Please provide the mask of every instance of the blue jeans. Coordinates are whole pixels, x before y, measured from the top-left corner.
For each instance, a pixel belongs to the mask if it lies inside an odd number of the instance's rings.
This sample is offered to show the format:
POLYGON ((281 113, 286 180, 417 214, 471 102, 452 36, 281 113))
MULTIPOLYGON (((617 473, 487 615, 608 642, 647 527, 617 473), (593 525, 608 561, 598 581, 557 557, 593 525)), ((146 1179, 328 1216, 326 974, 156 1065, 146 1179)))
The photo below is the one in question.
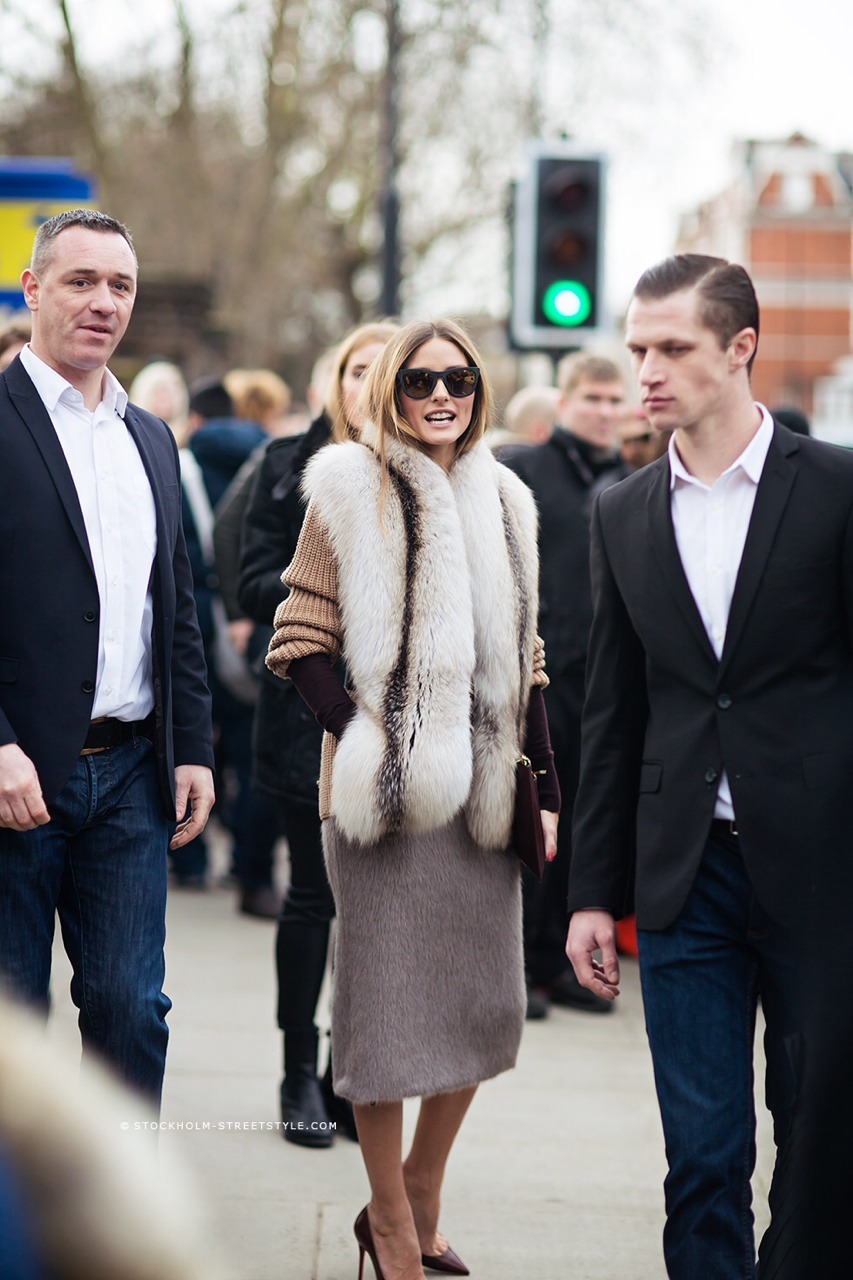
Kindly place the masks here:
POLYGON ((138 738, 101 754, 81 756, 60 795, 50 806, 51 822, 28 833, 0 829, 0 965, 13 995, 30 1004, 48 1008, 54 922, 58 911, 64 944, 73 969, 71 996, 78 1010, 83 1046, 104 1056, 127 1082, 158 1104, 162 1088, 168 1032, 165 1017, 172 1004, 163 993, 167 852, 172 826, 163 814, 152 746, 145 738, 138 738))
POLYGON ((800 1015, 798 950, 789 932, 771 920, 756 900, 736 840, 710 838, 688 899, 678 919, 663 932, 639 931, 640 971, 648 1034, 663 1125, 669 1171, 664 1184, 667 1217, 664 1233, 664 1255, 670 1280, 753 1280, 756 1273, 750 1179, 755 1165, 755 1125, 753 1051, 757 1000, 760 995, 765 1016, 766 1098, 773 1117, 778 1156, 770 1197, 771 1211, 779 1191, 778 1178, 796 1099, 800 1015))

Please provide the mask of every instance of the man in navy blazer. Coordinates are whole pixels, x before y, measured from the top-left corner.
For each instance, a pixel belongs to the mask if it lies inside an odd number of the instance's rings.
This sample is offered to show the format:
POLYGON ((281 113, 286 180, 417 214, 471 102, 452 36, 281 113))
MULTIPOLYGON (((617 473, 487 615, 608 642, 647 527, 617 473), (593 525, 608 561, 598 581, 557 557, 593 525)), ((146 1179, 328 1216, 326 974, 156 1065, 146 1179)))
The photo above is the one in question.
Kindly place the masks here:
POLYGON ((92 210, 74 210, 43 223, 22 281, 33 322, 32 342, 0 377, 0 969, 13 995, 47 1006, 55 915, 73 968, 72 991, 85 1047, 105 1055, 128 1082, 157 1102, 161 1093, 167 1039, 163 956, 168 847, 180 848, 203 829, 214 799, 210 704, 181 525, 181 497, 176 444, 164 423, 133 406, 106 366, 129 323, 136 291, 137 263, 130 235, 122 223, 92 210))
POLYGON ((753 1041, 758 997, 766 1022, 767 1095, 779 1154, 770 1195, 772 1218, 760 1250, 761 1278, 849 1275, 846 1211, 838 1202, 849 1187, 851 1012, 850 906, 853 896, 853 454, 791 433, 752 399, 749 375, 757 349, 759 314, 752 282, 742 267, 702 255, 679 255, 650 268, 639 280, 627 316, 626 337, 652 426, 673 431, 666 456, 601 495, 594 508, 591 557, 594 601, 569 902, 572 915, 567 949, 582 984, 612 1000, 620 981, 612 921, 636 905, 644 1007, 667 1148, 665 1258, 672 1280, 750 1280, 756 1274, 750 1180, 754 1164, 753 1041))

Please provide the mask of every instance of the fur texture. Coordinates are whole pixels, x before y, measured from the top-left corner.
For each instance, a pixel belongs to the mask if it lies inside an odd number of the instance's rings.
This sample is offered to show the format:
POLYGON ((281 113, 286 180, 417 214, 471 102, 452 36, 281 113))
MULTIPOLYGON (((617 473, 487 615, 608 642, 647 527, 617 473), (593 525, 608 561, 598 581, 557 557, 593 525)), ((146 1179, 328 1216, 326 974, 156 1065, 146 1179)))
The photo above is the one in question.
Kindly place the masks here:
POLYGON ((456 461, 449 475, 417 449, 389 440, 387 450, 390 481, 380 524, 380 466, 371 446, 375 434, 367 427, 364 442, 331 446, 317 453, 306 470, 304 489, 329 533, 339 571, 339 604, 344 632, 344 653, 359 709, 336 748, 330 808, 346 837, 368 845, 393 832, 420 833, 440 828, 462 809, 472 838, 484 848, 505 848, 510 836, 515 772, 533 667, 538 579, 535 506, 527 488, 480 444, 456 461))

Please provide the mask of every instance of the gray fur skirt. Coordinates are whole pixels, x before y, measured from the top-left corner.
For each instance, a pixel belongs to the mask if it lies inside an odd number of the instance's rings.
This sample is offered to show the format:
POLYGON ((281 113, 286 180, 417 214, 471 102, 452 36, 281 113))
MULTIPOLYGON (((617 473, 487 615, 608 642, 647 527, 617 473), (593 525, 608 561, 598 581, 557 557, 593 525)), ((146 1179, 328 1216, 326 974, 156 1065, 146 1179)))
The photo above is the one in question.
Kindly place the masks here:
POLYGON ((461 815, 445 827, 426 834, 387 837, 374 846, 350 842, 331 817, 321 824, 327 869, 338 912, 332 1003, 333 1072, 335 1092, 355 1102, 368 1103, 448 1092, 476 1084, 514 1066, 523 1028, 525 1011, 519 862, 511 851, 484 850, 473 843, 461 815))

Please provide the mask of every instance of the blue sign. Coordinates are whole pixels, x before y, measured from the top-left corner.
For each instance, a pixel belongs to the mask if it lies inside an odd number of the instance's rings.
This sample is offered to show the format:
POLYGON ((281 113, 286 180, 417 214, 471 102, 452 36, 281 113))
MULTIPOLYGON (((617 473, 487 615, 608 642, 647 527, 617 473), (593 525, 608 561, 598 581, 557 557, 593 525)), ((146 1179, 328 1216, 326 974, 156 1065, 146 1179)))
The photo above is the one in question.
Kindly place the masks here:
POLYGON ((24 304, 20 281, 21 273, 29 265, 34 237, 40 224, 64 210, 91 205, 95 197, 94 180, 75 171, 71 160, 41 157, 23 158, 0 157, 0 306, 21 310, 24 304))

